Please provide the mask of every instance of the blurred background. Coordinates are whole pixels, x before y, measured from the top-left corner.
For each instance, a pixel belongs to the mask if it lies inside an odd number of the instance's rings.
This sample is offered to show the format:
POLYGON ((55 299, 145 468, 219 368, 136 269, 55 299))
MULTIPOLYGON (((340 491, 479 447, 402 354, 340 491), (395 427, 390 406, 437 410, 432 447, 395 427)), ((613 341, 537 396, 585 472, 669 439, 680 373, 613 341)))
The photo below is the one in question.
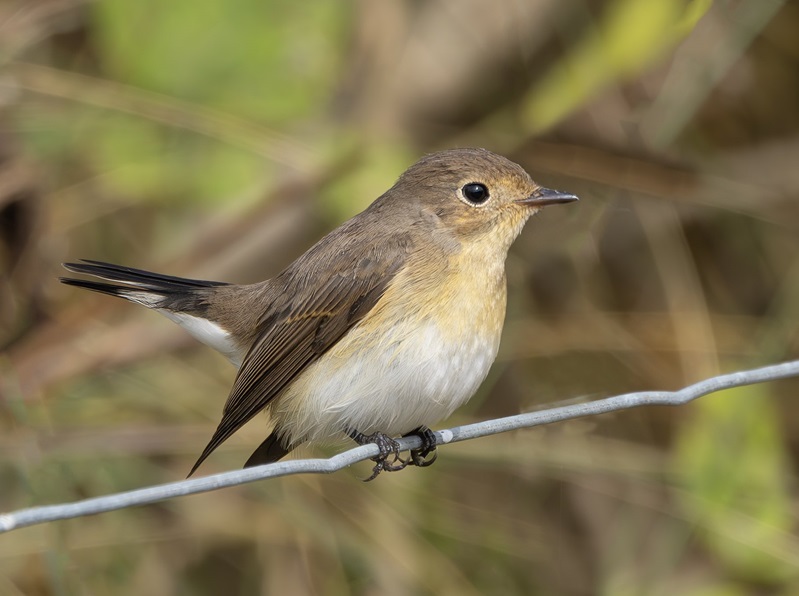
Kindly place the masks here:
MULTIPOLYGON (((637 390, 676 389, 712 375, 799 358, 799 5, 775 0, 444 0, 380 2, 173 0, 0 0, 0 511, 73 500, 182 479, 215 428, 235 373, 227 361, 166 320, 137 306, 59 285, 60 262, 88 257, 188 277, 250 283, 274 275, 325 233, 369 204, 410 164, 427 152, 457 146, 483 146, 517 160, 542 184, 580 195, 581 203, 546 211, 529 223, 508 258, 509 306, 500 357, 478 395, 440 428, 637 390)), ((328 476, 297 476, 86 518, 23 529, 0 536, 0 594, 359 594, 726 595, 799 593, 796 472, 799 453, 798 379, 714 394, 680 408, 649 407, 442 447, 435 467, 388 474, 367 485, 368 463, 328 476)), ((238 468, 264 436, 265 419, 258 418, 221 447, 199 471, 203 474, 238 468)))

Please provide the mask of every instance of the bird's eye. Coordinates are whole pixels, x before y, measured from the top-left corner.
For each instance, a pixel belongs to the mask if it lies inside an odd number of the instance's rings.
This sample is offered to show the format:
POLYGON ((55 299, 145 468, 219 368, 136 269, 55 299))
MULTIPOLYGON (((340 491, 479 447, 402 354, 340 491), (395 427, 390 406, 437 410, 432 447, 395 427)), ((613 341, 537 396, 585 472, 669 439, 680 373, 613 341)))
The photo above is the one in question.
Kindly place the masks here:
POLYGON ((489 198, 489 192, 487 187, 481 183, 469 183, 462 187, 462 193, 465 199, 470 203, 476 205, 480 205, 486 202, 489 198))

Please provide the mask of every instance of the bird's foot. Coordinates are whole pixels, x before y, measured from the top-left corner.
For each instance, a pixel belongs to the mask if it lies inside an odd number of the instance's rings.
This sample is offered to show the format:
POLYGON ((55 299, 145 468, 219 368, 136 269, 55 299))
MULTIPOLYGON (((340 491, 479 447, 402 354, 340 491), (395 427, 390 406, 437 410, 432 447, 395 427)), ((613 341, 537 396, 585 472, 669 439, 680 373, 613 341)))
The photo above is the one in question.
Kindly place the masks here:
POLYGON ((379 450, 379 454, 371 459, 375 462, 371 475, 363 481, 366 482, 370 481, 374 479, 383 471, 392 472, 404 469, 410 463, 399 456, 400 451, 398 442, 384 433, 378 432, 368 435, 353 430, 348 432, 349 436, 359 445, 374 444, 378 446, 379 450))
POLYGON ((402 436, 417 436, 422 440, 422 445, 417 449, 411 450, 409 462, 418 467, 426 467, 431 465, 437 460, 437 452, 436 448, 437 442, 435 432, 425 426, 421 426, 408 434, 402 436))

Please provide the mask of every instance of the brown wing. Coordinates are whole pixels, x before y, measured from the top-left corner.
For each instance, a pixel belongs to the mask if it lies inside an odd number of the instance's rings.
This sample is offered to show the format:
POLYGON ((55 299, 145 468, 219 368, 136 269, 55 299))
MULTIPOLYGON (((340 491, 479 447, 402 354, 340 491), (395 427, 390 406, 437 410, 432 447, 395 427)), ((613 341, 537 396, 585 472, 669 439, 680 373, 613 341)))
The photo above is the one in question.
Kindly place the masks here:
POLYGON ((379 251, 373 246, 366 255, 340 253, 316 269, 318 275, 315 279, 303 274, 302 258, 274 281, 282 293, 267 311, 260 323, 261 333, 245 357, 223 411, 223 417, 214 434, 190 472, 189 477, 217 447, 279 395, 294 379, 338 341, 347 331, 367 314, 380 298, 406 259, 406 251, 395 245, 399 250, 379 251))

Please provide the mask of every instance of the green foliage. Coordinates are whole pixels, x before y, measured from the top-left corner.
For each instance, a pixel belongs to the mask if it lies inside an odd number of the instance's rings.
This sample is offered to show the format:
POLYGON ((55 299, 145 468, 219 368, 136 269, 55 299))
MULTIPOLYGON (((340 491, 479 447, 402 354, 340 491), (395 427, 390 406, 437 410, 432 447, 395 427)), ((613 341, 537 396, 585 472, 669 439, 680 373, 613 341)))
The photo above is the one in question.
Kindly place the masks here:
POLYGON ((90 4, 97 56, 104 81, 93 77, 76 82, 75 103, 29 114, 37 123, 25 134, 29 145, 41 157, 67 159, 96 174, 103 193, 130 201, 149 200, 227 201, 263 178, 270 165, 253 147, 270 144, 258 131, 265 124, 288 127, 319 115, 326 107, 340 69, 342 39, 349 13, 333 2, 227 2, 220 0, 181 0, 176 2, 104 0, 90 4))
POLYGON ((340 68, 342 36, 349 12, 340 4, 316 0, 301 2, 250 0, 231 2, 223 0, 174 0, 166 4, 157 0, 103 0, 92 5, 99 53, 104 70, 115 80, 211 107, 260 122, 283 123, 317 114, 324 105, 340 68))
POLYGON ((680 427, 674 458, 674 470, 684 489, 680 494, 680 501, 698 530, 698 535, 734 575, 756 581, 780 582, 797 576, 797 541, 791 534, 793 523, 791 499, 786 481, 788 465, 777 412, 765 386, 756 385, 728 391, 696 401, 693 417, 680 427))
POLYGON ((687 35, 710 7, 712 0, 633 0, 613 0, 593 31, 573 46, 567 56, 550 70, 530 98, 525 112, 527 125, 533 130, 538 131, 552 126, 607 85, 641 72, 687 35))

